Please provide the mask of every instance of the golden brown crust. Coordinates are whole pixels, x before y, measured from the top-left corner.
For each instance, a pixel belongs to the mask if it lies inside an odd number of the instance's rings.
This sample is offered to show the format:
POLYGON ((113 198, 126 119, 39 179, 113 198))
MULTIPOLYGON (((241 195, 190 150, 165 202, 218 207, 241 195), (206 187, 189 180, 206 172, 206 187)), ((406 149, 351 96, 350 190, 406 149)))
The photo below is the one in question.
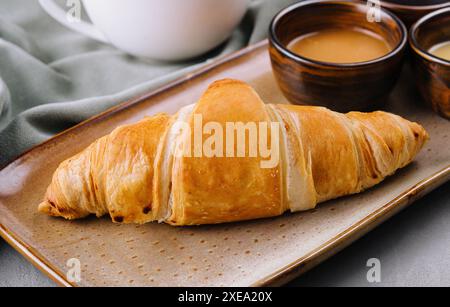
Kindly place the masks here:
POLYGON ((39 207, 40 212, 69 219, 81 218, 93 213, 99 217, 109 212, 114 222, 135 223, 143 223, 153 220, 152 205, 153 163, 161 134, 165 130, 169 117, 163 113, 134 124, 122 126, 114 130, 111 134, 100 139, 79 154, 63 162, 58 168, 55 173, 46 195, 46 199, 39 207))
POLYGON ((281 139, 282 157, 284 187, 285 193, 285 201, 287 206, 291 212, 313 209, 317 203, 317 195, 314 184, 314 180, 312 170, 312 162, 311 153, 305 151, 304 143, 301 137, 302 126, 298 118, 295 113, 290 111, 284 105, 267 105, 267 108, 279 116, 278 120, 281 124, 283 138, 281 139))
POLYGON ((303 150, 307 155, 311 157, 311 166, 315 189, 317 194, 317 201, 320 202, 344 195, 350 194, 358 188, 358 182, 359 166, 353 140, 350 132, 346 126, 342 124, 342 120, 337 114, 327 109, 318 107, 290 106, 281 106, 281 108, 288 110, 296 116, 301 126, 300 137, 302 141, 303 150))
MULTIPOLYGON (((248 157, 249 149, 246 145, 246 157, 239 158, 225 157, 204 158, 188 157, 182 157, 179 166, 179 175, 172 186, 174 195, 173 213, 167 222, 177 225, 206 224, 227 222, 273 216, 281 214, 285 210, 282 199, 280 166, 269 169, 260 168, 261 157, 248 157)), ((214 122, 219 123, 224 128, 227 122, 235 123, 239 122, 248 123, 268 122, 269 118, 264 105, 254 90, 247 84, 234 80, 222 80, 211 85, 198 102, 190 119, 191 139, 194 140, 194 114, 201 115, 203 123, 214 122)), ((195 153, 195 143, 191 142, 191 153, 195 153)))
MULTIPOLYGON (((177 225, 209 224, 245 220, 279 215, 287 210, 296 211, 314 208, 317 203, 345 195, 356 193, 373 186, 413 160, 428 138, 426 131, 416 123, 410 122, 396 115, 384 112, 340 114, 321 107, 282 105, 265 105, 251 87, 243 82, 228 79, 213 83, 193 108, 186 109, 173 117, 161 114, 143 120, 135 124, 119 127, 109 135, 99 139, 82 152, 63 162, 56 171, 46 194, 44 202, 39 205, 39 211, 52 216, 61 216, 67 219, 81 218, 91 214, 101 216, 109 213, 115 222, 142 223, 157 220, 177 225), (257 157, 249 157, 249 145, 247 141, 245 157, 226 157, 226 145, 221 157, 207 157, 202 149, 200 158, 196 156, 194 117, 198 115, 202 116, 203 125, 212 122, 218 123, 225 131, 226 123, 264 123, 277 122, 283 127, 278 134, 281 162, 272 168, 261 168, 262 159, 258 151, 257 157), (169 150, 174 143, 191 152, 191 156, 176 156, 169 150), (190 129, 189 133, 175 134, 174 122, 188 122, 190 129)), ((233 147, 236 155, 237 149, 236 142, 233 147)), ((269 130, 269 140, 274 137, 269 130)), ((211 135, 203 135, 204 141, 211 135)))

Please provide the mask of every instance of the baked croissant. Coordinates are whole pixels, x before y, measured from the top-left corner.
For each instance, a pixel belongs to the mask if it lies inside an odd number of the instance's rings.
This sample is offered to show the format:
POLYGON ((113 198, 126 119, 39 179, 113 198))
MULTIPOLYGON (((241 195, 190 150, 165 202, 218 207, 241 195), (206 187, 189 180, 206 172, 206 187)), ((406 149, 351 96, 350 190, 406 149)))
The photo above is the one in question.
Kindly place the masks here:
POLYGON ((39 206, 40 212, 69 219, 78 219, 94 214, 98 217, 109 214, 114 222, 127 223, 165 222, 174 225, 192 225, 228 222, 276 216, 288 210, 293 212, 311 209, 321 202, 342 196, 360 192, 377 184, 400 168, 411 162, 428 138, 427 132, 419 124, 408 121, 396 115, 380 111, 371 113, 351 112, 345 115, 320 107, 264 104, 252 87, 240 81, 227 79, 213 83, 196 104, 185 107, 173 116, 159 114, 136 123, 119 127, 110 134, 99 139, 79 154, 61 163, 54 174, 44 200, 39 206), (213 122, 206 134, 212 137, 214 129, 232 123, 258 123, 262 127, 278 123, 278 129, 267 129, 266 138, 257 138, 256 145, 264 143, 278 149, 278 164, 262 166, 269 161, 268 155, 259 151, 255 154, 250 145, 251 137, 250 129, 243 135, 249 135, 243 147, 239 142, 228 143, 238 131, 215 133, 226 138, 227 149, 217 139, 205 141, 215 153, 201 156, 202 147, 193 140, 198 118, 202 118, 203 128, 213 122))

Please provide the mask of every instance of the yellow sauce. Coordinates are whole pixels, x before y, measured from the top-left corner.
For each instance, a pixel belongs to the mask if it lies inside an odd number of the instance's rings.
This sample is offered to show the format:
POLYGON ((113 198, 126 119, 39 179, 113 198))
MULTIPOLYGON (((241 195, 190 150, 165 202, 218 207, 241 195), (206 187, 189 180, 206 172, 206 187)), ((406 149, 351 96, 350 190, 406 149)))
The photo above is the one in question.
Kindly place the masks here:
POLYGON ((435 56, 441 58, 445 60, 450 61, 450 41, 448 41, 436 45, 431 48, 430 48, 429 52, 435 56))
POLYGON ((389 53, 392 49, 386 41, 374 34, 368 31, 356 29, 335 29, 331 30, 324 30, 304 35, 293 40, 288 46, 291 51, 303 57, 318 61, 336 63, 353 63, 370 61, 381 57, 389 53))

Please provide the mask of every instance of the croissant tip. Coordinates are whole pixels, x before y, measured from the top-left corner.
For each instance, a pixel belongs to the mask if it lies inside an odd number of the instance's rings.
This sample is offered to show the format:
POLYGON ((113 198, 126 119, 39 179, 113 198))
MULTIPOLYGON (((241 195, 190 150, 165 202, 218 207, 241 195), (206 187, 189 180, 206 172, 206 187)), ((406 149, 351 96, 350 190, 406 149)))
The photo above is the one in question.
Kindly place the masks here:
POLYGON ((45 202, 40 203, 38 207, 38 211, 41 213, 47 213, 49 212, 51 207, 49 203, 47 201, 43 201, 45 202))
POLYGON ((422 147, 430 140, 430 136, 429 134, 424 127, 417 123, 413 123, 412 126, 412 128, 415 138, 420 141, 422 147))
POLYGON ((38 209, 39 212, 45 214, 52 216, 60 216, 59 212, 57 210, 52 203, 47 200, 39 204, 38 209))

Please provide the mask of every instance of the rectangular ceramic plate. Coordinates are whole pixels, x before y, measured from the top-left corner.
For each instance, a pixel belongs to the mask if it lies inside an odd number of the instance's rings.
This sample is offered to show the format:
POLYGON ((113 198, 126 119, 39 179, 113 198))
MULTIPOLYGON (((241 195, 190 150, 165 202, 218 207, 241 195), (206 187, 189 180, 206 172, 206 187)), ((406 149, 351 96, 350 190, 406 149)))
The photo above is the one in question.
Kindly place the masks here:
POLYGON ((32 262, 60 284, 87 286, 141 285, 148 286, 227 286, 280 285, 292 279, 334 254, 420 197, 447 181, 450 177, 450 122, 435 115, 423 105, 417 95, 409 73, 405 72, 386 109, 424 125, 431 136, 431 140, 413 163, 376 187, 360 194, 321 204, 316 210, 269 219, 211 226, 177 228, 155 223, 143 225, 114 225, 108 218, 100 219, 92 218, 70 222, 37 214, 36 210, 54 171, 60 162, 80 151, 97 138, 108 133, 116 126, 136 121, 147 115, 163 112, 175 113, 180 107, 196 101, 209 83, 222 78, 236 78, 249 82, 267 103, 286 103, 273 78, 266 41, 224 58, 158 91, 125 103, 77 126, 55 137, 25 154, 0 172, 0 234, 32 262), (71 258, 79 259, 82 267, 81 282, 75 285, 66 279, 67 261, 71 258))

